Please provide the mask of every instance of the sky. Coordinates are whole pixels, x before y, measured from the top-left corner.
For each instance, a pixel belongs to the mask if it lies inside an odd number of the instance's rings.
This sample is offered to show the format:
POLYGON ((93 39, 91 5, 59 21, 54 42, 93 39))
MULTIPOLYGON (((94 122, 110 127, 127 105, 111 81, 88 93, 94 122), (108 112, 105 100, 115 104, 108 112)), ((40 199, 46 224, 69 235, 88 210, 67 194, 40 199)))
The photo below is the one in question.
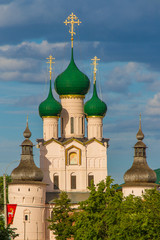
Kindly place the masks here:
MULTIPOLYGON (((51 54, 55 59, 53 81, 68 65, 70 58, 70 40, 69 27, 63 23, 72 12, 77 16, 82 23, 75 27, 74 46, 74 57, 78 68, 88 76, 91 81, 91 87, 86 97, 88 101, 92 94, 93 76, 93 67, 90 59, 96 56, 100 59, 97 74, 97 83, 99 96, 106 102, 108 110, 103 122, 103 136, 110 139, 108 151, 108 174, 114 178, 116 183, 122 183, 124 174, 132 165, 134 153, 134 146, 139 125, 139 114, 142 114, 142 129, 145 136, 144 142, 147 146, 147 157, 148 165, 153 169, 160 168, 160 43, 160 0, 120 0, 86 0, 82 2, 75 0, 0 0, 0 108, 1 114, 0 123, 0 174, 6 173, 10 174, 13 168, 17 166, 20 159, 21 149, 20 145, 24 139, 23 134, 26 125, 27 113, 29 117, 29 126, 32 133, 31 139, 35 146, 34 151, 34 158, 37 165, 39 165, 39 151, 36 147, 36 138, 42 138, 42 120, 38 115, 38 105, 47 97, 49 85, 49 70, 45 60, 51 54)), ((58 98, 53 88, 54 96, 58 98)))

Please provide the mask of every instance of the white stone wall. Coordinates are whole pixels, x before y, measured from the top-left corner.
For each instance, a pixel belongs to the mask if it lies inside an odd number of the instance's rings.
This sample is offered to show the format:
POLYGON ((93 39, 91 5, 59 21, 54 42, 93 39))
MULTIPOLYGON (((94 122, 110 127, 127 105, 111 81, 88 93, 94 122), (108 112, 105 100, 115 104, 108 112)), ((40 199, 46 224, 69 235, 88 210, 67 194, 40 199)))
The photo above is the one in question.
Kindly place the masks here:
POLYGON ((46 199, 45 191, 46 193, 45 185, 40 183, 41 184, 36 184, 32 183, 34 184, 10 184, 9 187, 9 203, 12 204, 17 204, 17 206, 15 214, 13 223, 10 227, 17 228, 16 232, 20 235, 15 239, 19 240, 36 240, 36 239, 40 240, 44 240, 45 238, 45 197, 46 199), (25 215, 27 215, 27 220, 25 220, 25 215))
POLYGON ((137 196, 142 196, 143 194, 144 192, 145 194, 145 190, 150 189, 153 187, 145 186, 123 186, 122 188, 123 196, 126 197, 130 195, 131 194, 137 196))
POLYGON ((43 117, 43 137, 45 141, 49 140, 49 139, 53 138, 57 139, 58 137, 58 122, 59 118, 57 117, 43 117))
POLYGON ((75 136, 73 137, 79 138, 83 138, 85 133, 85 123, 84 118, 85 120, 84 109, 84 105, 83 98, 79 97, 64 97, 66 98, 61 98, 62 111, 61 114, 61 136, 64 138, 69 138, 75 136), (71 132, 71 118, 72 116, 74 120, 73 126, 74 130, 75 131, 71 132), (83 125, 82 123, 83 120, 83 125), (63 125, 62 123, 63 121, 63 125))
POLYGON ((102 180, 106 178, 107 174, 107 147, 106 143, 105 145, 99 143, 95 141, 94 141, 87 145, 87 176, 89 173, 93 173, 94 177, 94 183, 96 184, 100 182, 102 180))
POLYGON ((103 118, 101 117, 88 117, 87 119, 88 123, 87 130, 88 135, 88 139, 96 138, 97 139, 100 141, 102 140, 103 134, 103 118))
POLYGON ((59 178, 59 189, 63 191, 71 191, 75 192, 80 191, 78 192, 88 191, 87 186, 88 188, 88 176, 89 174, 94 176, 94 183, 96 184, 100 182, 101 180, 106 178, 107 174, 107 144, 104 145, 96 141, 92 141, 85 145, 80 143, 74 140, 63 146, 54 141, 51 142, 43 146, 42 144, 40 147, 40 167, 44 174, 44 178, 43 180, 47 185, 47 192, 58 191, 54 189, 53 176, 58 174, 59 178), (73 152, 77 153, 78 157, 78 162, 74 165, 70 165, 69 160, 69 155, 73 152), (76 189, 71 189, 71 175, 76 175, 76 189))

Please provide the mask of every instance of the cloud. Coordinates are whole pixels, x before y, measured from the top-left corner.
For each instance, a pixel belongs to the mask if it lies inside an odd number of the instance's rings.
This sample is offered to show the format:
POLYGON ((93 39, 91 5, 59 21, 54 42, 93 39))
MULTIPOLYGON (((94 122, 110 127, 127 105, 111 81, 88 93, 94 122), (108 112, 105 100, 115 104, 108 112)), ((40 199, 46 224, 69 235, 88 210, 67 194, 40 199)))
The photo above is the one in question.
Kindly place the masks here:
MULTIPOLYGON (((52 0, 47 1, 43 0, 25 1, 17 0, 15 1, 2 1, 0 7, 0 41, 1 45, 13 44, 17 45, 28 40, 33 41, 45 40, 49 43, 64 42, 70 41, 70 37, 68 31, 68 26, 66 27, 63 22, 71 12, 70 9, 79 17, 82 23, 76 31, 75 41, 79 39, 84 42, 94 42, 93 46, 88 48, 81 49, 82 53, 82 58, 91 53, 95 55, 99 54, 99 57, 105 61, 145 62, 149 64, 160 72, 160 63, 159 59, 160 43, 159 25, 160 15, 160 2, 157 1, 141 0, 130 1, 126 0, 119 1, 115 0, 105 2, 101 0, 97 2, 89 0, 85 1, 83 5, 77 0, 68 2, 62 0, 58 1, 52 0), (95 49, 94 47, 97 41, 98 47, 95 49)), ((46 51, 46 47, 44 43, 41 48, 39 55, 37 50, 37 56, 44 55, 46 51)), ((24 56, 27 51, 22 45, 19 49, 19 55, 24 56)), ((36 46, 33 46, 33 54, 29 53, 33 57, 36 50, 36 46)))
POLYGON ((160 92, 158 92, 158 94, 157 92, 151 100, 150 98, 146 106, 146 111, 145 109, 146 114, 151 115, 160 116, 160 92))

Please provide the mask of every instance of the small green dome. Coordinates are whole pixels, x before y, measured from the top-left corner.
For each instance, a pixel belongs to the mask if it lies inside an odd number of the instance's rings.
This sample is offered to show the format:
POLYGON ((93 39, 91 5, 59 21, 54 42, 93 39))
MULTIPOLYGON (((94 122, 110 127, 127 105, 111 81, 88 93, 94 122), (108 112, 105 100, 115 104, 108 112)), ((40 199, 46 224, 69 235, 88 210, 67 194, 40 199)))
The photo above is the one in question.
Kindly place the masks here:
POLYGON ((79 70, 74 61, 73 53, 73 49, 72 47, 71 60, 66 70, 57 77, 55 81, 55 88, 56 92, 60 95, 85 95, 88 91, 90 86, 90 82, 87 76, 79 70))
POLYGON ((62 107, 60 103, 54 99, 52 92, 51 83, 51 79, 50 82, 50 86, 49 93, 47 99, 42 102, 39 106, 39 113, 40 117, 53 116, 57 116, 61 113, 62 107))
POLYGON ((91 99, 85 103, 84 107, 84 111, 87 116, 105 116, 105 115, 107 111, 107 105, 101 100, 99 98, 97 94, 96 85, 96 83, 94 83, 93 95, 91 99))

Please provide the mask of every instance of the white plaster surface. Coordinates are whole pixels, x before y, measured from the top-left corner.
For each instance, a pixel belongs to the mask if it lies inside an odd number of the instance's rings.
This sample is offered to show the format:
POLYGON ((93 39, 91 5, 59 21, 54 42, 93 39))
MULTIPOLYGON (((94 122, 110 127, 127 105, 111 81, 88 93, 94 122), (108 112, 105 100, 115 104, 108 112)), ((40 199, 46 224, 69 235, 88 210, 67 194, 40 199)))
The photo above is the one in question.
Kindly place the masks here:
POLYGON ((137 196, 142 196, 145 192, 145 190, 153 188, 154 187, 144 186, 124 186, 123 185, 122 190, 124 197, 126 197, 130 195, 131 194, 137 196))
POLYGON ((88 120, 88 125, 87 129, 88 135, 88 139, 90 139, 94 138, 94 137, 100 141, 102 140, 103 134, 103 118, 99 117, 90 117, 86 120, 88 120))
POLYGON ((53 138, 57 139, 58 137, 58 119, 59 121, 58 117, 43 117, 43 137, 45 141, 49 140, 49 139, 53 138))
POLYGON ((44 240, 45 238, 45 194, 46 192, 45 185, 41 184, 35 184, 31 183, 33 184, 10 184, 9 187, 9 203, 12 204, 17 204, 17 206, 15 214, 13 223, 10 227, 17 228, 17 232, 19 235, 16 240, 37 240, 35 239, 44 240), (28 215, 28 219, 26 222, 25 219, 25 215, 28 215))

